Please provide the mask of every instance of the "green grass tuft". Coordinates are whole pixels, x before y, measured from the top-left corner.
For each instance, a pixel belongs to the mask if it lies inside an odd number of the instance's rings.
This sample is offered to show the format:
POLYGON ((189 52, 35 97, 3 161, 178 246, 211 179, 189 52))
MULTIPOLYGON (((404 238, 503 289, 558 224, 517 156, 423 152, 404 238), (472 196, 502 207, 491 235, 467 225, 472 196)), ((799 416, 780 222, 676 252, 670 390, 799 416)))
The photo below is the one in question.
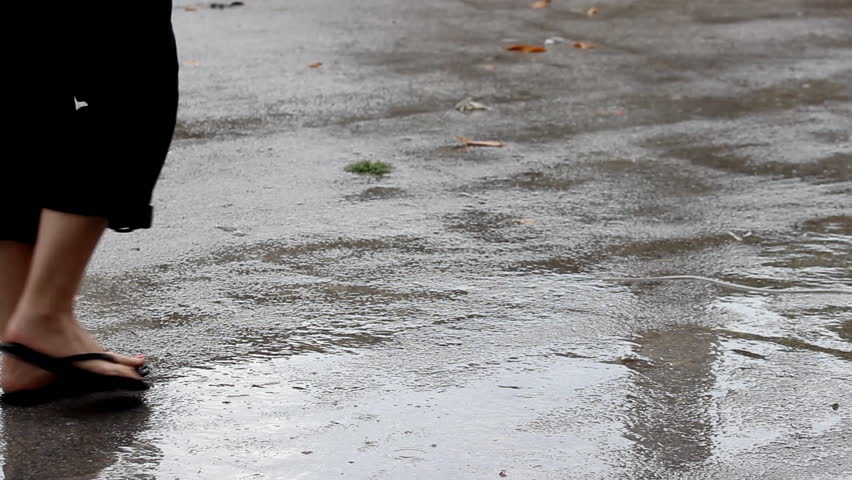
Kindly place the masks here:
POLYGON ((379 161, 375 162, 364 160, 366 161, 361 161, 350 164, 345 167, 345 171, 362 175, 384 176, 392 171, 393 167, 389 164, 379 161))

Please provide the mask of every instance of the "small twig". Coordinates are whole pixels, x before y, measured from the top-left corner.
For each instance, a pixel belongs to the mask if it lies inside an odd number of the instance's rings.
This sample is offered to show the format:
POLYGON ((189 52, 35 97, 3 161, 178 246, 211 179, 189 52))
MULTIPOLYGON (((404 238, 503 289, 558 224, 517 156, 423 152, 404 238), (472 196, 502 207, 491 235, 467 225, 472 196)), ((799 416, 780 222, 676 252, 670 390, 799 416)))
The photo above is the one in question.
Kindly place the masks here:
POLYGON ((664 281, 681 281, 686 280, 699 281, 709 283, 729 289, 754 293, 777 294, 841 294, 852 295, 852 289, 846 288, 790 288, 780 289, 751 287, 700 276, 684 275, 677 276, 647 277, 626 278, 617 278, 613 277, 601 278, 601 280, 606 281, 624 283, 644 283, 664 281))

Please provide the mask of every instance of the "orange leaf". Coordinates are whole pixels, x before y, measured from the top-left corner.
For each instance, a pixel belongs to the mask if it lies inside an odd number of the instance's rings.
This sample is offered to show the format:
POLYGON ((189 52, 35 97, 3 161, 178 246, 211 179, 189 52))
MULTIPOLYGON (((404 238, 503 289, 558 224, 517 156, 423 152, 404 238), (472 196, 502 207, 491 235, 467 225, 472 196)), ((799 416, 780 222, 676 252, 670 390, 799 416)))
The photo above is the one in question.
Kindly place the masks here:
POLYGON ((531 8, 537 9, 542 8, 546 8, 550 5, 550 0, 539 0, 531 4, 531 8))
POLYGON ((591 8, 587 11, 587 15, 589 16, 593 16, 598 14, 599 12, 600 11, 596 8, 591 8))
POLYGON ((521 45, 515 45, 511 46, 503 47, 509 51, 514 51, 526 53, 542 53, 547 51, 546 47, 541 46, 521 45))
POLYGON ((197 7, 192 6, 188 6, 184 8, 184 10, 189 12, 190 11, 197 11, 200 9, 197 7))
POLYGON ((492 147, 501 147, 505 146, 505 143, 497 141, 477 141, 471 140, 466 137, 457 137, 459 140, 469 146, 492 147))
POLYGON ((571 45, 575 48, 582 49, 592 49, 596 48, 596 45, 591 43, 577 42, 575 42, 571 45))
POLYGON ((322 62, 316 62, 308 65, 309 68, 317 68, 323 65, 322 62))

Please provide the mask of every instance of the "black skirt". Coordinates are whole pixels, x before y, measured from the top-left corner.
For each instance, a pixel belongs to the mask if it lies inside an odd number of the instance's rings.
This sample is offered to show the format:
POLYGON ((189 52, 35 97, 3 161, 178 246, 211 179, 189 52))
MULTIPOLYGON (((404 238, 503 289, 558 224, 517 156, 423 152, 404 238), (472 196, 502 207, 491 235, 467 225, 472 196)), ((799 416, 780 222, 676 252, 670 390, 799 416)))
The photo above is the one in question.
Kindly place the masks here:
POLYGON ((37 10, 54 8, 47 5, 25 7, 8 45, 15 45, 10 63, 13 74, 4 79, 6 128, 0 185, 0 239, 34 243, 41 209, 108 218, 110 228, 123 232, 152 226, 151 195, 165 160, 175 128, 178 98, 178 62, 171 20, 171 0, 146 0, 142 2, 86 1, 82 6, 57 7, 46 14, 37 10))

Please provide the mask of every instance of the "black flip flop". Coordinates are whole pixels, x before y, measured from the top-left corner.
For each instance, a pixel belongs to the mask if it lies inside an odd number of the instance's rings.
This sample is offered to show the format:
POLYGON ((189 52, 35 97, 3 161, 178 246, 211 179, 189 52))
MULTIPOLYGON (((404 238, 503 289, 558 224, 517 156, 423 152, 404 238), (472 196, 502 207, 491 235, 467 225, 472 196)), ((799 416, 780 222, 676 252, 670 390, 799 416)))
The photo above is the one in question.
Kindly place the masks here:
MULTIPOLYGON (((95 393, 127 391, 136 392, 147 390, 151 386, 142 380, 129 377, 99 374, 78 367, 74 363, 90 360, 101 360, 118 363, 113 356, 103 353, 89 353, 64 357, 53 357, 18 343, 0 343, 0 351, 47 371, 56 374, 57 379, 48 386, 34 390, 26 390, 4 393, 0 398, 1 402, 18 405, 29 405, 95 393)), ((141 376, 149 375, 150 370, 146 365, 136 369, 141 376)))

